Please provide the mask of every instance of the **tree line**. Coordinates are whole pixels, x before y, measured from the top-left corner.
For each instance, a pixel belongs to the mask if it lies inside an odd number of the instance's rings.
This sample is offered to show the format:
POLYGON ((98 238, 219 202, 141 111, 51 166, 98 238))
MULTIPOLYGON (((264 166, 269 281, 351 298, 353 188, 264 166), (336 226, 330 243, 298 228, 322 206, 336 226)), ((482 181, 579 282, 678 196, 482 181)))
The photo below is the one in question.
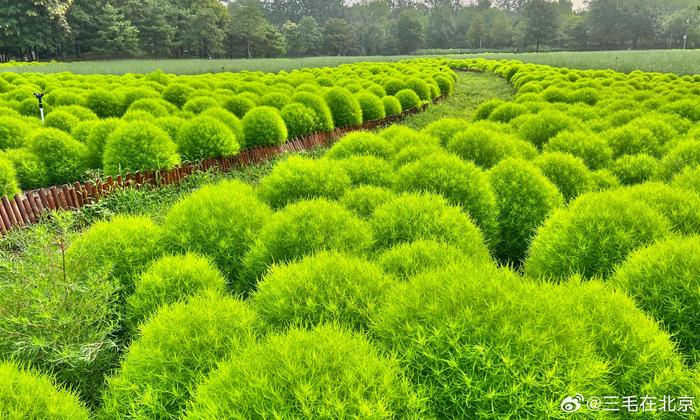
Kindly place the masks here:
POLYGON ((379 55, 410 54, 422 49, 521 50, 561 49, 566 50, 589 50, 671 48, 700 48, 700 5, 697 0, 586 0, 584 9, 576 10, 570 0, 231 0, 0 0, 0 61, 16 58, 31 60, 53 58, 129 57, 133 56, 218 58, 335 55, 379 55))

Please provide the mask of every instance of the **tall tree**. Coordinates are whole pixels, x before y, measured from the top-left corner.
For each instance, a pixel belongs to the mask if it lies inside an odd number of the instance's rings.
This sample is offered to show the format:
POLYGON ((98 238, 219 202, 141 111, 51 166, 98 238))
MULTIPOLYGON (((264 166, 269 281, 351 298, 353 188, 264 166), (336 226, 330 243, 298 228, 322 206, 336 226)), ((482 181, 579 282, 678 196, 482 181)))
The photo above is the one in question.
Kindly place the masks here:
POLYGON ((0 48, 18 50, 22 53, 26 53, 31 60, 37 60, 37 50, 42 49, 48 49, 56 46, 57 41, 67 36, 70 30, 66 16, 73 0, 0 0, 0 48))
POLYGON ((124 15, 121 10, 107 3, 102 10, 101 14, 97 19, 99 23, 99 30, 97 31, 95 43, 95 51, 105 53, 112 53, 116 60, 121 52, 130 55, 134 55, 138 54, 139 31, 124 15))
POLYGON ((346 55, 350 50, 353 44, 353 38, 352 29, 348 22, 343 19, 330 19, 324 27, 323 32, 324 45, 328 53, 332 55, 346 55))
POLYGON ((424 36, 424 28, 422 23, 414 11, 407 10, 400 13, 397 25, 397 35, 399 51, 404 54, 409 54, 421 48, 423 44, 424 36))
POLYGON ((556 35, 558 29, 560 16, 557 4, 546 0, 528 0, 523 7, 523 21, 524 41, 530 44, 535 43, 537 52, 539 52, 541 43, 553 39, 556 35))
POLYGON ((235 51, 234 44, 241 42, 243 43, 246 58, 253 58, 254 44, 259 41, 262 35, 261 30, 266 21, 262 10, 257 2, 253 1, 244 1, 246 2, 232 4, 228 7, 231 17, 228 28, 229 48, 235 51))
POLYGON ((296 56, 306 56, 314 54, 318 52, 323 42, 323 35, 321 29, 316 21, 313 17, 308 16, 303 18, 297 24, 291 21, 287 21, 282 28, 283 35, 285 36, 289 53, 296 56))

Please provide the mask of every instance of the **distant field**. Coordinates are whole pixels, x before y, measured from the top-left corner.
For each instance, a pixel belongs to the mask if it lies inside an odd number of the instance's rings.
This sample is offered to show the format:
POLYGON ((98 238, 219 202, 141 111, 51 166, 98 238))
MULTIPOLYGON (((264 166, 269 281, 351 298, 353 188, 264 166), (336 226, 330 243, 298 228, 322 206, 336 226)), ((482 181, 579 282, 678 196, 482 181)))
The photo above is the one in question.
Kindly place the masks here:
MULTIPOLYGON (((334 67, 342 64, 366 61, 391 62, 418 57, 416 56, 366 56, 354 57, 316 57, 306 58, 213 60, 191 59, 97 61, 63 63, 53 62, 38 66, 0 66, 0 71, 53 73, 62 72, 70 72, 78 74, 108 74, 147 73, 159 69, 169 73, 180 74, 196 74, 228 71, 235 72, 243 70, 271 72, 288 71, 299 68, 316 67, 334 67)), ((689 74, 700 74, 700 50, 647 50, 641 51, 569 52, 521 53, 495 53, 448 55, 434 55, 453 58, 481 57, 491 59, 516 59, 521 61, 554 66, 584 69, 610 69, 627 73, 637 70, 652 72, 668 72, 682 75, 689 74)))

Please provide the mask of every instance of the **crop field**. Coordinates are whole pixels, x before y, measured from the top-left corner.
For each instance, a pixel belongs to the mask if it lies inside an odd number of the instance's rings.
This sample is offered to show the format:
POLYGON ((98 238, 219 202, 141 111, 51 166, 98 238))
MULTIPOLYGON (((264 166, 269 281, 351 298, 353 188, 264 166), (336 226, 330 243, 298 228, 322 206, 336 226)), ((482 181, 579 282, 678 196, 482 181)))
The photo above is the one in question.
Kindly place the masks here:
POLYGON ((123 189, 79 211, 50 213, 34 226, 10 231, 0 242, 0 418, 116 419, 351 418, 696 418, 700 391, 700 75, 691 66, 673 73, 557 67, 514 60, 453 57, 337 64, 325 61, 300 69, 274 67, 234 73, 211 69, 156 71, 147 64, 132 75, 83 74, 42 66, 31 72, 0 72, 0 196, 99 176, 168 169, 188 161, 235 155, 245 149, 277 146, 289 140, 380 120, 407 110, 424 110, 384 128, 350 132, 327 147, 282 155, 260 165, 194 174, 176 186, 123 189), (42 125, 33 93, 43 91, 46 119, 42 125))

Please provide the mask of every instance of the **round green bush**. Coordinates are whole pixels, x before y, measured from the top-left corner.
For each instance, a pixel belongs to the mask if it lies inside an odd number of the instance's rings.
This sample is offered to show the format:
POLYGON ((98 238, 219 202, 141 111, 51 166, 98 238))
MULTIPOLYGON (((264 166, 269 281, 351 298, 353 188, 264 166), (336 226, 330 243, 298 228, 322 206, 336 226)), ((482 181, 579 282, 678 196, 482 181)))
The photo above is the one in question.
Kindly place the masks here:
POLYGON ((208 418, 389 418, 419 418, 428 416, 423 398, 416 394, 403 376, 396 360, 382 355, 366 338, 354 335, 335 326, 322 326, 310 331, 294 329, 282 335, 271 335, 261 342, 251 345, 222 364, 197 390, 186 419, 208 418))
POLYGON ((447 143, 446 149, 466 161, 470 161, 483 168, 488 169, 494 166, 502 160, 508 157, 520 157, 515 138, 509 134, 496 131, 477 125, 478 123, 455 133, 447 143))
POLYGON ((235 115, 239 118, 243 118, 249 111, 256 107, 256 103, 248 98, 240 95, 236 95, 231 97, 224 101, 223 106, 227 110, 235 115))
POLYGON ((56 109, 46 116, 44 126, 51 128, 55 128, 70 134, 72 129, 80 123, 80 119, 72 114, 68 112, 61 109, 56 109))
MULTIPOLYGON (((30 190, 48 186, 48 176, 46 168, 41 159, 24 147, 19 149, 10 149, 0 153, 0 158, 4 156, 8 160, 12 163, 20 189, 25 190, 30 190)), ((7 175, 11 171, 5 170, 0 172, 7 175)))
POLYGON ((383 273, 381 268, 361 258, 345 255, 341 253, 324 251, 315 255, 306 257, 297 262, 286 265, 275 265, 259 283, 257 290, 251 297, 251 306, 268 328, 278 331, 284 331, 291 327, 305 328, 309 329, 324 323, 333 323, 343 325, 356 330, 364 330, 368 328, 373 311, 381 305, 386 291, 395 284, 395 280, 383 273))
POLYGON ((273 92, 264 95, 261 97, 258 104, 262 106, 268 106, 273 107, 280 110, 289 103, 290 100, 288 95, 284 93, 278 92, 273 92))
POLYGON ((181 109, 187 101, 190 95, 194 90, 194 89, 187 85, 183 83, 173 83, 168 85, 162 93, 162 98, 167 101, 171 103, 181 109))
POLYGON ((465 255, 478 259, 487 259, 489 254, 484 242, 482 233, 464 212, 457 207, 449 205, 445 199, 440 196, 432 194, 410 194, 404 193, 376 208, 370 220, 375 239, 375 248, 382 250, 403 243, 409 243, 422 239, 429 239, 444 242, 457 246, 465 255))
POLYGON ((245 139, 245 145, 250 148, 280 145, 284 143, 288 137, 288 133, 287 128, 278 110, 274 108, 262 106, 263 107, 257 107, 247 113, 243 119, 243 128, 245 139))
POLYGON ((315 113, 303 104, 294 102, 287 105, 281 110, 281 116, 288 130, 288 137, 291 139, 299 138, 314 132, 317 126, 315 113))
POLYGON ((155 117, 165 117, 178 110, 176 106, 162 99, 148 98, 146 99, 139 99, 135 101, 127 108, 127 112, 139 111, 143 111, 147 112, 155 117))
POLYGON ((200 116, 185 122, 182 126, 178 134, 176 143, 179 152, 185 159, 193 161, 214 157, 232 156, 237 154, 240 149, 240 146, 234 133, 222 122, 217 119, 208 116, 204 116, 200 114, 200 116))
POLYGON ((602 133, 605 139, 613 151, 613 159, 624 155, 643 154, 648 154, 655 157, 660 157, 663 146, 654 136, 651 130, 641 127, 633 127, 625 124, 625 126, 614 128, 602 133))
POLYGON ((76 125, 69 131, 67 131, 73 138, 79 141, 85 145, 92 131, 102 120, 96 119, 98 120, 88 120, 80 122, 76 125))
POLYGON ((409 89, 403 89, 395 94, 396 99, 400 102, 403 111, 405 111, 417 108, 421 105, 421 99, 413 90, 409 89))
POLYGON ((489 119, 492 112, 497 108, 503 104, 506 104, 506 101, 498 98, 494 98, 484 102, 479 105, 474 111, 472 118, 476 121, 489 119))
POLYGON ((610 170, 606 169, 600 169, 591 173, 592 179, 596 190, 598 191, 615 188, 620 186, 621 184, 619 180, 610 170))
POLYGON ((228 111, 223 108, 211 108, 198 115, 204 117, 208 117, 213 118, 223 123, 232 131, 236 138, 239 143, 244 139, 244 135, 242 122, 235 115, 228 111))
POLYGON ((87 161, 88 151, 87 147, 64 132, 56 129, 47 128, 35 131, 28 139, 28 147, 29 151, 41 159, 46 169, 48 176, 47 181, 53 185, 57 185, 77 180, 87 170, 87 161))
POLYGON ((484 172, 471 162, 465 162, 454 156, 446 154, 435 154, 405 165, 397 171, 394 187, 398 191, 420 191, 440 194, 453 204, 458 205, 468 214, 484 234, 487 241, 496 243, 498 228, 496 201, 487 177, 484 172))
POLYGON ((348 134, 343 137, 330 148, 325 156, 331 159, 342 159, 357 156, 373 156, 384 159, 390 158, 393 151, 392 146, 386 138, 373 133, 361 131, 348 134))
POLYGON ((519 116, 527 113, 529 109, 520 104, 509 102, 503 102, 494 109, 492 111, 487 118, 491 121, 507 123, 519 116))
POLYGON ((344 207, 350 210, 363 219, 368 219, 373 213, 378 206, 396 197, 394 192, 386 188, 365 185, 355 188, 349 189, 341 199, 340 202, 344 207))
POLYGON ((429 101, 432 99, 431 95, 431 91, 429 86, 427 82, 419 78, 409 78, 406 82, 406 88, 413 90, 417 94, 421 101, 429 101))
POLYGON ((543 148, 543 152, 556 152, 569 153, 582 159, 591 170, 599 170, 607 167, 611 162, 613 151, 608 145, 606 141, 596 134, 580 130, 560 132, 546 143, 543 148))
POLYGON ((152 114, 146 111, 140 110, 133 110, 125 113, 121 118, 122 121, 127 122, 136 122, 140 121, 145 122, 151 122, 156 118, 152 114))
POLYGON ((595 189, 595 185, 592 177, 592 173, 581 159, 570 154, 558 152, 545 152, 533 162, 550 181, 557 187, 564 197, 565 203, 584 193, 595 189))
MULTIPOLYGON (((182 126, 186 120, 180 117, 174 116, 169 116, 153 119, 151 122, 163 130, 168 134, 171 139, 176 139, 179 131, 182 126)), ((212 109, 209 111, 215 111, 218 109, 212 109)), ((242 132, 242 124, 240 128, 241 134, 242 132)), ((208 112, 202 113, 207 114, 208 112)), ((240 136, 242 139, 242 135, 240 136)))
POLYGON ((11 197, 20 192, 20 190, 17 177, 13 163, 4 154, 0 154, 0 197, 7 196, 11 197))
POLYGON ((695 168, 687 168, 683 171, 675 176, 672 180, 672 186, 688 191, 694 192, 700 195, 700 166, 696 166, 695 168))
POLYGON ((658 170, 659 162, 656 158, 645 154, 638 154, 636 155, 624 155, 614 161, 611 166, 612 171, 622 184, 629 185, 642 183, 652 178, 658 170))
POLYGON ((672 230, 684 234, 700 234, 700 197, 689 194, 684 190, 675 188, 666 184, 658 182, 648 182, 646 183, 637 185, 618 190, 618 194, 623 195, 632 199, 646 204, 666 217, 671 223, 672 230))
POLYGON ((339 199, 351 185, 351 180, 342 167, 337 161, 324 159, 316 160, 293 156, 282 162, 276 164, 271 173, 260 180, 258 194, 263 200, 274 208, 280 208, 297 201, 310 198, 323 197, 333 200, 339 199))
POLYGON ((382 99, 381 99, 372 93, 366 92, 362 92, 355 95, 356 98, 361 108, 363 121, 369 121, 382 119, 386 117, 386 113, 382 99))
POLYGON ((436 75, 432 77, 438 85, 442 96, 446 96, 452 94, 454 90, 454 83, 452 79, 441 74, 436 75))
POLYGON ((362 109, 359 103, 352 93, 346 89, 339 87, 334 87, 325 92, 323 98, 330 109, 335 127, 344 127, 361 125, 363 121, 362 116, 362 109))
POLYGON ((522 138, 530 142, 541 149, 550 139, 554 137, 562 131, 575 129, 580 124, 577 120, 560 111, 546 109, 536 114, 530 114, 522 115, 512 120, 511 124, 522 138))
POLYGON ((216 108, 222 105, 214 98, 206 96, 197 96, 190 99, 182 106, 182 110, 188 112, 195 114, 199 114, 211 108, 216 108))
POLYGON ((177 147, 165 131, 148 122, 130 122, 116 128, 108 137, 104 146, 103 157, 103 168, 106 173, 112 175, 143 170, 159 170, 170 169, 180 164, 180 157, 177 151, 177 147))
POLYGON ((385 272, 399 279, 406 281, 419 274, 426 272, 435 271, 441 268, 461 263, 470 258, 478 257, 480 256, 468 256, 464 254, 462 250, 453 245, 432 240, 425 240, 419 239, 414 242, 399 244, 376 256, 377 263, 385 272))
POLYGON ((396 97, 392 96, 385 96, 381 98, 386 116, 392 116, 400 114, 403 110, 401 103, 396 97))
POLYGON ((122 120, 111 118, 98 121, 93 127, 85 142, 88 151, 87 156, 87 164, 89 168, 94 169, 100 168, 102 165, 102 157, 104 153, 104 148, 108 138, 117 128, 121 127, 124 123, 122 120))
POLYGON ((132 331, 136 331, 139 324, 146 320, 162 306, 188 300, 192 297, 206 293, 224 295, 226 290, 226 281, 221 273, 210 260, 196 254, 188 253, 183 255, 165 256, 151 263, 136 279, 134 293, 127 298, 126 321, 132 331))
POLYGON ((85 96, 85 106, 91 110, 100 118, 120 117, 125 111, 121 100, 116 94, 104 89, 96 89, 94 90, 90 90, 85 96))
POLYGON ((405 84, 402 80, 395 78, 389 78, 380 82, 385 91, 387 95, 394 95, 400 91, 406 88, 405 84))
POLYGON ((306 92, 297 92, 292 97, 292 102, 304 105, 313 111, 315 115, 315 122, 314 131, 325 132, 332 131, 334 128, 333 117, 330 109, 322 97, 312 93, 306 92))
POLYGON ((245 257, 243 263, 245 271, 242 275, 242 281, 237 290, 247 292, 254 288, 258 278, 262 277, 270 266, 274 263, 290 262, 322 250, 334 250, 354 255, 366 253, 373 241, 372 234, 369 226, 339 204, 320 199, 315 199, 292 204, 273 215, 260 232, 255 243, 245 257))
POLYGON ((352 186, 369 185, 385 187, 390 187, 394 181, 394 170, 391 164, 380 158, 372 156, 353 156, 348 158, 342 159, 337 161, 338 164, 349 177, 351 181, 352 186))
POLYGON ((498 212, 499 231, 495 248, 495 254, 500 261, 512 263, 518 265, 524 260, 529 244, 539 226, 543 223, 553 210, 563 205, 563 197, 557 189, 541 172, 537 167, 525 161, 517 159, 506 159, 490 170, 488 175, 491 186, 495 194, 498 212))
POLYGON ((213 185, 208 185, 185 197, 173 206, 167 214, 164 223, 164 242, 171 252, 194 252, 211 258, 225 275, 230 283, 237 281, 243 257, 253 242, 259 231, 271 216, 272 212, 267 205, 259 201, 251 187, 239 181, 226 181, 213 185))
POLYGON ((525 264, 525 273, 534 278, 540 277, 561 280, 576 272, 585 278, 610 275, 615 265, 623 261, 631 251, 666 236, 671 228, 669 221, 661 214, 646 204, 628 197, 621 196, 615 190, 585 194, 570 203, 568 209, 555 211, 539 229, 531 244, 525 264))
POLYGON ((20 119, 9 116, 0 116, 0 150, 22 147, 28 134, 30 133, 30 126, 20 119))
POLYGON ((428 135, 436 138, 440 140, 440 145, 446 146, 455 135, 464 131, 470 129, 470 125, 466 120, 455 118, 444 118, 437 121, 435 121, 426 126, 421 132, 428 135))
POLYGON ((658 173, 659 177, 665 180, 670 180, 673 176, 682 172, 687 168, 693 168, 700 165, 700 140, 691 140, 683 140, 673 147, 662 159, 659 166, 658 173))
POLYGON ((180 302, 161 308, 156 314, 140 327, 140 337, 128 348, 119 371, 108 379, 100 414, 100 418, 156 418, 177 419, 184 412, 194 387, 205 379, 210 371, 215 370, 219 362, 240 351, 244 344, 254 339, 255 314, 245 303, 233 298, 207 294, 191 298, 188 302, 180 302))
POLYGON ((91 416, 89 411, 73 392, 57 388, 52 379, 42 374, 33 372, 10 361, 2 361, 0 365, 0 418, 11 419, 55 419, 88 420, 91 416))
POLYGON ((700 237, 693 236, 667 239, 638 250, 630 254, 624 263, 620 265, 612 276, 610 282, 628 292, 641 308, 663 324, 673 334, 674 340, 695 365, 700 361, 700 329, 696 318, 700 310, 700 255, 697 251, 700 247, 700 237))
POLYGON ((88 273, 103 270, 109 270, 110 277, 118 281, 121 286, 123 295, 128 295, 133 289, 135 278, 153 259, 159 257, 162 253, 162 230, 149 219, 142 216, 115 216, 111 221, 99 221, 75 238, 66 251, 66 266, 69 273, 79 277, 81 273, 88 273))
POLYGON ((373 324, 373 335, 387 347, 401 356, 401 363, 408 377, 416 386, 426 390, 431 410, 438 418, 555 418, 561 416, 560 401, 574 389, 584 389, 593 395, 605 395, 609 388, 607 381, 607 365, 580 333, 586 326, 583 320, 568 315, 560 306, 561 297, 522 279, 511 272, 499 269, 490 264, 466 261, 442 270, 424 273, 391 289, 373 324))

